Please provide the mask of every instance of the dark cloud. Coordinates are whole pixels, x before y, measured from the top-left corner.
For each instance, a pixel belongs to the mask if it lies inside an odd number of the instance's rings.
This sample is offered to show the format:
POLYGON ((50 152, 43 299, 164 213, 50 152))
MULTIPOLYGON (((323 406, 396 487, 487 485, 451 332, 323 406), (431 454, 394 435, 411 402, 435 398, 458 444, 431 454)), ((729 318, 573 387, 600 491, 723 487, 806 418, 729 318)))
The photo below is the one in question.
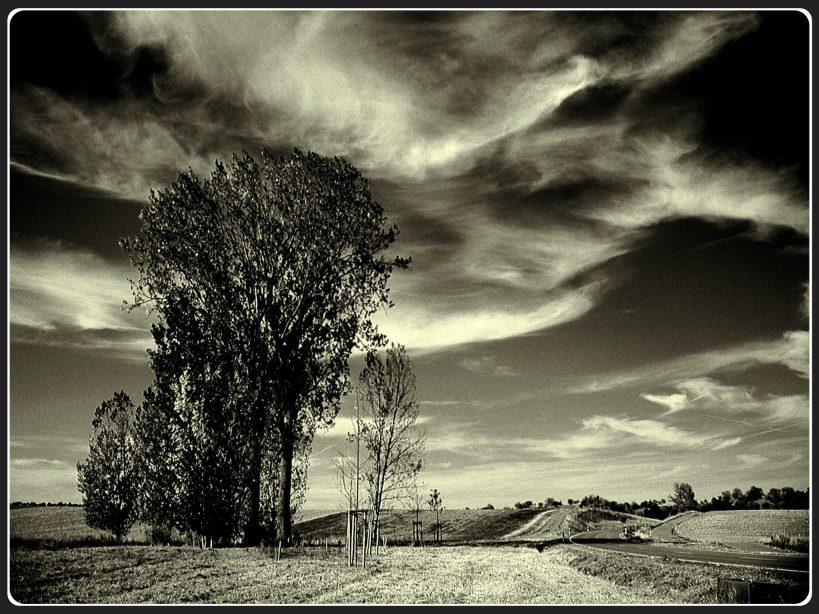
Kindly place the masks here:
POLYGON ((10 42, 13 52, 10 56, 10 81, 12 88, 27 83, 49 88, 69 98, 114 100, 124 97, 149 97, 153 95, 153 79, 167 71, 167 59, 159 47, 142 46, 113 53, 104 53, 97 44, 98 39, 109 33, 110 17, 107 13, 79 13, 64 11, 23 11, 14 14, 10 24, 10 42))
MULTIPOLYGON (((651 227, 629 253, 612 259, 586 274, 619 280, 598 305, 583 317, 562 327, 561 333, 595 340, 597 356, 608 356, 611 365, 648 362, 759 338, 777 338, 785 331, 803 328, 804 322, 799 305, 808 276, 807 238, 791 230, 783 229, 764 239, 757 237, 750 222, 711 222, 690 218, 664 222, 651 227)), ((582 274, 576 282, 584 283, 582 274)))
POLYGON ((583 89, 565 99, 550 117, 550 122, 567 124, 595 122, 607 120, 617 114, 619 110, 630 94, 633 86, 627 83, 619 82, 607 82, 593 85, 583 89))
POLYGON ((638 180, 618 179, 613 177, 603 178, 583 175, 582 170, 575 178, 570 175, 528 192, 521 192, 512 190, 502 191, 494 197, 492 204, 495 215, 499 218, 511 220, 523 226, 540 225, 558 223, 566 227, 582 227, 596 233, 615 232, 615 228, 605 222, 589 218, 587 214, 602 207, 615 206, 619 201, 635 194, 646 183, 638 180))
POLYGON ((143 203, 125 199, 115 194, 65 181, 26 173, 12 167, 10 174, 10 230, 11 240, 14 245, 21 246, 44 239, 87 248, 114 262, 127 262, 127 257, 117 244, 119 238, 136 234, 140 226, 138 215, 143 203))
POLYGON ((728 371, 720 374, 719 378, 721 383, 728 386, 750 386, 757 390, 764 390, 766 395, 781 395, 804 394, 806 389, 805 379, 783 364, 774 363, 757 365, 741 371, 728 371))
POLYGON ((424 190, 424 195, 419 197, 425 202, 418 202, 419 196, 416 186, 380 179, 371 181, 371 193, 384 208, 389 221, 397 224, 400 233, 399 240, 401 250, 409 250, 406 254, 411 256, 414 249, 419 250, 439 262, 446 257, 446 252, 456 250, 464 243, 466 230, 459 226, 458 219, 446 220, 431 212, 433 208, 429 206, 429 201, 437 199, 449 199, 453 194, 449 186, 441 186, 440 190, 424 190))
MULTIPOLYGON (((562 152, 566 157, 558 162, 562 171, 553 178, 544 182, 543 173, 533 162, 520 161, 509 156, 505 143, 501 142, 493 152, 478 161, 471 169, 459 176, 447 180, 447 192, 462 194, 463 206, 467 208, 481 206, 498 222, 526 228, 556 226, 598 234, 619 232, 616 227, 590 214, 603 208, 614 207, 637 194, 649 184, 648 180, 615 173, 597 168, 578 152, 562 152)), ((542 162, 548 166, 548 160, 542 162)))
POLYGON ((808 75, 808 22, 804 15, 795 11, 772 11, 761 13, 759 26, 748 34, 728 43, 717 53, 685 71, 653 85, 629 101, 628 112, 636 131, 668 132, 695 126, 700 145, 699 155, 714 161, 737 161, 739 156, 749 156, 771 166, 797 165, 800 180, 807 184, 807 159, 809 138, 808 75))

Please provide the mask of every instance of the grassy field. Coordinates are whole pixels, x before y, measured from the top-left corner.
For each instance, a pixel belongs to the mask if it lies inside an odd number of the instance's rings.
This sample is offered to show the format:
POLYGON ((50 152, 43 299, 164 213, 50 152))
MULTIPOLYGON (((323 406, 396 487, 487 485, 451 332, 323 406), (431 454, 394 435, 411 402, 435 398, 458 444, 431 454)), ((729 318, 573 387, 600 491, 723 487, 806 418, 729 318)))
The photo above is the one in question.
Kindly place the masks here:
MULTIPOLYGON (((535 519, 543 510, 446 510, 443 515, 444 538, 460 545, 420 548, 393 546, 383 548, 366 569, 349 569, 341 547, 302 547, 284 551, 280 561, 258 549, 241 548, 207 549, 145 545, 145 527, 136 527, 126 545, 113 545, 105 534, 85 526, 82 508, 37 507, 11 510, 10 588, 14 598, 23 603, 570 603, 713 603, 716 598, 716 582, 719 577, 794 584, 805 580, 788 574, 632 557, 558 544, 542 551, 525 547, 476 545, 482 541, 495 540, 535 519)), ((768 538, 767 531, 807 532, 807 511, 765 513, 766 511, 705 514, 683 525, 698 539, 729 542, 733 539, 768 538)), ((343 537, 344 514, 316 510, 303 513, 296 528, 305 540, 323 544, 324 537, 343 537)), ((407 511, 386 512, 383 525, 392 545, 408 539, 414 514, 407 511)), ((431 531, 434 513, 422 512, 424 527, 431 531)), ((596 522, 615 522, 601 517, 596 522)))
MULTIPOLYGON (((53 548, 76 545, 94 545, 113 544, 114 540, 110 533, 89 527, 85 523, 84 510, 80 507, 38 507, 12 509, 10 516, 10 537, 12 544, 53 548)), ((124 541, 131 544, 146 544, 149 540, 148 535, 149 527, 138 524, 133 527, 124 541)), ((334 510, 305 510, 297 513, 294 519, 296 523, 312 520, 336 513, 334 510)))
POLYGON ((484 604, 501 603, 669 603, 667 596, 650 588, 619 586, 604 578, 590 576, 569 565, 571 547, 554 547, 541 554, 533 548, 464 546, 428 548, 394 547, 383 549, 366 568, 348 568, 341 549, 303 548, 285 552, 280 562, 256 549, 235 548, 206 550, 189 547, 112 546, 92 548, 73 548, 51 551, 21 548, 12 551, 11 582, 13 598, 22 603, 480 603, 484 604))
POLYGON ((713 566, 687 562, 644 557, 629 557, 625 560, 619 554, 588 548, 572 550, 567 562, 577 570, 594 577, 605 579, 619 586, 662 595, 672 602, 682 604, 704 604, 717 603, 716 589, 719 578, 725 578, 755 582, 768 582, 791 586, 798 597, 795 602, 801 601, 807 594, 807 579, 804 574, 758 570, 751 568, 713 566))
POLYGON ((677 533, 685 538, 703 542, 715 542, 727 544, 744 542, 759 543, 767 543, 773 535, 782 535, 807 539, 809 531, 809 510, 735 510, 733 511, 718 511, 701 514, 677 526, 677 533))
MULTIPOLYGON (((85 523, 84 509, 80 507, 29 507, 10 510, 10 538, 12 545, 25 544, 52 547, 77 544, 90 544, 95 545, 115 542, 110 533, 89 527, 85 523)), ((138 525, 132 529, 125 541, 133 543, 142 543, 147 541, 146 527, 138 525)))

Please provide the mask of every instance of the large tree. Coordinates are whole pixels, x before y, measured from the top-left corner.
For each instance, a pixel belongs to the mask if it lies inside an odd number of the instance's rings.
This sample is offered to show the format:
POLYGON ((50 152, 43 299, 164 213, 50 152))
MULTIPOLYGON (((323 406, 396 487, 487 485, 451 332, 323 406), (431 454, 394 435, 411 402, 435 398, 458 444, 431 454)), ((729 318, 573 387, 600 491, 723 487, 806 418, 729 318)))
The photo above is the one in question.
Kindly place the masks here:
POLYGON ((275 528, 279 538, 287 543, 292 535, 291 490, 297 441, 308 446, 317 424, 331 424, 339 409, 340 399, 349 387, 348 357, 355 346, 368 349, 384 343, 369 317, 382 305, 389 305, 387 281, 394 266, 407 266, 408 259, 386 260, 384 252, 396 238, 397 227, 387 226, 383 208, 372 198, 367 181, 347 160, 297 152, 278 159, 262 151, 260 163, 247 153, 226 165, 218 161, 209 179, 202 181, 190 170, 164 190, 152 193, 141 213, 141 235, 121 241, 140 275, 133 283, 134 306, 145 304, 156 314, 161 335, 175 344, 191 343, 184 321, 195 321, 200 332, 214 340, 212 366, 219 369, 229 366, 243 383, 244 429, 249 442, 250 512, 247 541, 258 542, 264 452, 275 440, 276 468, 275 528))
POLYGON ((82 494, 86 521, 89 526, 110 531, 119 542, 127 533, 137 518, 137 485, 133 433, 134 407, 128 395, 121 391, 97 407, 92 424, 93 431, 89 441, 89 455, 84 463, 78 463, 78 488, 82 494))
POLYGON ((389 502, 410 496, 417 475, 423 467, 424 435, 418 428, 418 404, 415 397, 416 384, 411 361, 404 347, 393 344, 387 351, 383 362, 377 352, 368 353, 366 364, 360 375, 359 393, 361 408, 361 414, 357 430, 366 456, 363 473, 373 511, 377 539, 378 524, 381 513, 389 502))

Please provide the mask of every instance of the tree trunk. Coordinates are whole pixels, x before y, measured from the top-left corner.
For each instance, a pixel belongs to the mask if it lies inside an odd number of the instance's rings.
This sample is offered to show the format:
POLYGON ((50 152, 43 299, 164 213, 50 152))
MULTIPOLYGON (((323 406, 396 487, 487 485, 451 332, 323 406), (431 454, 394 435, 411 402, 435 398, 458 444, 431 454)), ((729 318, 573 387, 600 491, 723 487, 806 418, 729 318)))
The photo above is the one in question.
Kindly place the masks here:
POLYGON ((291 496, 293 467, 295 410, 289 409, 285 414, 281 428, 281 452, 278 469, 278 478, 276 504, 276 538, 288 546, 292 545, 292 529, 291 496))
POLYGON ((250 464, 250 507, 248 521, 245 527, 244 540, 246 546, 256 546, 260 544, 261 538, 261 514, 260 509, 261 493, 262 449, 264 434, 264 408, 259 404, 255 409, 253 421, 254 437, 252 448, 252 456, 250 464))
POLYGON ((245 529, 244 537, 245 545, 250 546, 255 546, 259 545, 261 536, 260 525, 260 504, 261 474, 260 467, 257 469, 256 459, 253 459, 251 470, 250 482, 250 507, 248 519, 245 529))

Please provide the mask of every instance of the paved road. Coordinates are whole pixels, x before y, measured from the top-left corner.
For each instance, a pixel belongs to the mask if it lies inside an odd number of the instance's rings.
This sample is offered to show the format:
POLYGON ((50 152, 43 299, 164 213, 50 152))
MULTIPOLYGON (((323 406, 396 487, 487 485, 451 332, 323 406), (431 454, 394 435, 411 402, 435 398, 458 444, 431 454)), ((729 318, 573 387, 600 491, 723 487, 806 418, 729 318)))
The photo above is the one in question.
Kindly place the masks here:
POLYGON ((674 518, 657 525, 651 529, 651 536, 653 540, 664 542, 674 542, 687 541, 676 535, 675 530, 679 525, 697 516, 698 512, 693 511, 691 512, 686 512, 674 518))
POLYGON ((649 543, 635 543, 623 541, 616 537, 612 538, 612 531, 592 531, 571 536, 571 542, 601 549, 628 554, 658 557, 665 557, 681 560, 717 564, 735 565, 791 571, 808 572, 809 568, 808 556, 799 554, 766 554, 694 549, 683 546, 662 546, 649 543))

